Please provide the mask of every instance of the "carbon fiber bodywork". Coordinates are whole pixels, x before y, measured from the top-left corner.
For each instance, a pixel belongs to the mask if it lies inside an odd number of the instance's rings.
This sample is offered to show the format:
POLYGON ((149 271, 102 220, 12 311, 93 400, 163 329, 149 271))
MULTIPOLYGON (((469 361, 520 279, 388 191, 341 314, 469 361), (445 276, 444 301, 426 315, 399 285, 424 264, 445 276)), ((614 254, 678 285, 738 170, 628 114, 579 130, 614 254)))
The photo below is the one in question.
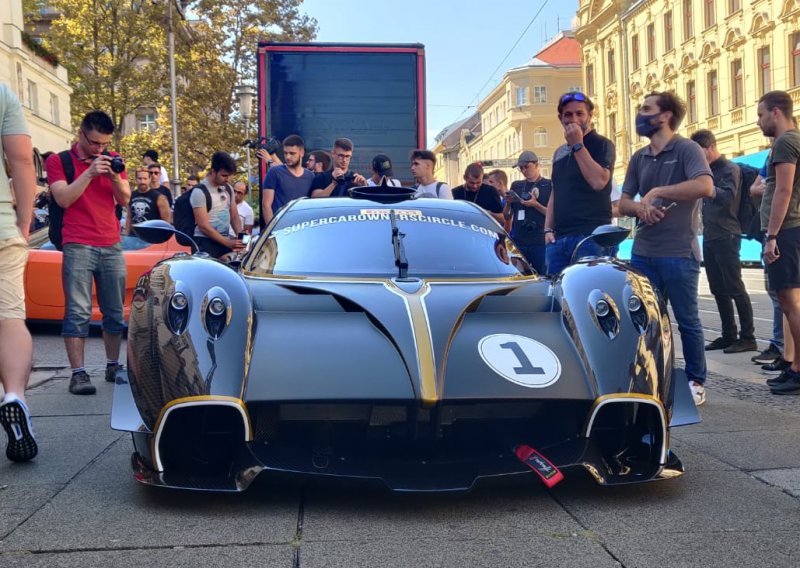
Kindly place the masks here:
MULTIPOLYGON (((673 477, 682 473, 681 463, 669 449, 669 426, 699 421, 683 374, 674 370, 672 336, 666 308, 645 277, 613 259, 586 259, 568 268, 554 281, 521 274, 498 278, 301 277, 258 273, 247 260, 239 271, 211 259, 183 257, 162 262, 141 279, 133 298, 128 340, 128 375, 118 377, 112 414, 113 428, 132 432, 135 450, 132 462, 136 477, 144 483, 190 489, 236 491, 245 489, 259 472, 266 471, 378 480, 397 491, 447 491, 468 489, 483 478, 532 473, 512 452, 519 443, 533 446, 558 467, 584 466, 601 484, 631 483, 673 477)), ((318 206, 320 215, 351 200, 316 200, 300 204, 307 212, 318 206)), ((461 210, 474 216, 475 206, 449 203, 448 215, 455 219, 461 210)), ((434 200, 421 200, 413 205, 427 214, 442 207, 434 200)), ((484 226, 507 238, 487 215, 484 226)))

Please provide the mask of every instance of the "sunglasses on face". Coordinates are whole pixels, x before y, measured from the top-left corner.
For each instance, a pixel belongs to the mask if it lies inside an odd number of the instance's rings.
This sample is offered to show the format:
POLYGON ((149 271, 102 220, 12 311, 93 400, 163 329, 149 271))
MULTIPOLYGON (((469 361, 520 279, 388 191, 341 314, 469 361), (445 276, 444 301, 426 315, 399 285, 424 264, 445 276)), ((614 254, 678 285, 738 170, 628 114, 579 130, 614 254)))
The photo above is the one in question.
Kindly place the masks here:
POLYGON ((246 192, 242 191, 235 191, 234 193, 238 195, 245 195, 246 192))
POLYGON ((587 102, 587 97, 583 93, 579 92, 574 92, 565 94, 561 97, 560 102, 563 105, 574 101, 583 102, 587 102))

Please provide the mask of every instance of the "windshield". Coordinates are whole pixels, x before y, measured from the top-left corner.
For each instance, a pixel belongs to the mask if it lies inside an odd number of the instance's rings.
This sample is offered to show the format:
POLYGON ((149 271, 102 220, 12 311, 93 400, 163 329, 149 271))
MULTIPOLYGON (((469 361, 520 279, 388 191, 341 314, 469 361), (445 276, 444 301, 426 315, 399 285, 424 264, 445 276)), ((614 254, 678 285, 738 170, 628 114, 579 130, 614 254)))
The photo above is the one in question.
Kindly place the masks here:
POLYGON ((405 235, 402 240, 409 277, 508 277, 522 274, 509 262, 505 233, 479 212, 450 211, 439 209, 424 212, 405 205, 392 207, 370 205, 360 208, 289 211, 280 220, 268 237, 262 240, 246 263, 245 270, 254 273, 305 276, 337 276, 396 277, 398 273, 390 212, 395 210, 397 228, 405 235))

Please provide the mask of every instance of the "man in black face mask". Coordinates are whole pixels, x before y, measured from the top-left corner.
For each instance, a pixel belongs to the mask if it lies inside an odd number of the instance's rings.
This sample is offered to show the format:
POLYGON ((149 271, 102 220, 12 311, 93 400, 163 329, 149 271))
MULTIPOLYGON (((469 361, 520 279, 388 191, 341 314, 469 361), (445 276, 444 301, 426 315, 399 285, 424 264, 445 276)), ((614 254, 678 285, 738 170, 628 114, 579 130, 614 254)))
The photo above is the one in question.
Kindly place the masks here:
POLYGON ((701 406, 705 401, 706 368, 703 331, 699 316, 697 299, 701 257, 697 238, 701 199, 713 196, 714 192, 712 173, 699 144, 675 134, 686 112, 684 103, 673 92, 648 94, 640 107, 636 120, 636 130, 639 135, 650 138, 650 144, 633 154, 628 167, 619 206, 621 215, 638 216, 639 222, 633 245, 631 264, 645 274, 672 306, 681 336, 686 372, 695 403, 701 406), (637 194, 641 196, 639 203, 633 200, 637 194))
MULTIPOLYGON (((548 274, 557 274, 569 264, 576 246, 597 227, 611 222, 611 183, 615 159, 615 146, 610 140, 598 134, 592 127, 591 121, 594 105, 587 96, 579 92, 569 92, 560 97, 558 108, 558 117, 564 128, 565 144, 558 148, 553 156, 552 194, 548 202, 544 228, 548 274)), ((590 240, 583 244, 577 256, 598 256, 606 254, 605 249, 590 240)))

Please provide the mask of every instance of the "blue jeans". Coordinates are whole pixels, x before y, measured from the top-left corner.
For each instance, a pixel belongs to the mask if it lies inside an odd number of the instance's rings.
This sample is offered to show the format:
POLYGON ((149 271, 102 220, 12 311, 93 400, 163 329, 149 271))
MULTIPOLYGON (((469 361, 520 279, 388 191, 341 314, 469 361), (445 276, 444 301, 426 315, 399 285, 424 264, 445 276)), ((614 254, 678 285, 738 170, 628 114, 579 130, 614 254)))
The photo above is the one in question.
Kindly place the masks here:
POLYGON ((104 332, 117 335, 124 331, 124 300, 126 273, 126 268, 120 243, 106 248, 79 244, 66 244, 63 248, 62 276, 65 301, 65 314, 62 329, 62 337, 87 337, 92 313, 92 287, 93 281, 97 288, 97 302, 102 314, 102 328, 104 332))
MULTIPOLYGON (((579 242, 589 235, 567 235, 556 239, 554 243, 549 244, 546 249, 547 267, 547 275, 556 275, 569 265, 575 249, 579 242)), ((580 252, 574 257, 578 259, 585 256, 604 256, 608 254, 615 255, 614 251, 608 252, 606 248, 599 245, 593 241, 588 241, 580 247, 580 252)))
POLYGON ((524 256, 533 269, 539 274, 544 275, 545 273, 545 244, 523 245, 516 244, 517 248, 524 256))
POLYGON ((700 262, 692 258, 666 257, 645 257, 633 254, 631 260, 631 265, 646 275, 654 286, 659 290, 672 307, 681 337, 687 377, 691 380, 701 383, 705 382, 707 373, 705 355, 703 330, 698 309, 698 286, 700 270, 700 262))

